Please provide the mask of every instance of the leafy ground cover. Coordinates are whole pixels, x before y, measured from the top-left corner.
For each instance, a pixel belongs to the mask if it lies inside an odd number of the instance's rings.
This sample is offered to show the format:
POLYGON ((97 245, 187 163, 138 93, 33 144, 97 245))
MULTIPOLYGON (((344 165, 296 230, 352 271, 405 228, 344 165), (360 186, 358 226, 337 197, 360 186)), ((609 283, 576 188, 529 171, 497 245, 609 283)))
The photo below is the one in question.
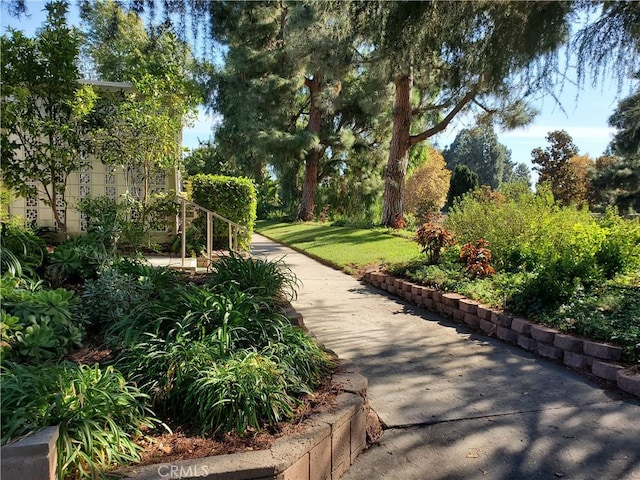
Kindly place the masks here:
MULTIPOLYGON (((230 437, 235 445, 259 445, 252 436, 277 433, 282 423, 305 415, 310 407, 308 397, 324 380, 333 367, 332 359, 304 331, 292 325, 284 314, 285 299, 294 297, 297 279, 281 262, 273 263, 234 256, 221 260, 209 274, 197 281, 167 269, 150 267, 141 259, 120 257, 100 242, 105 238, 89 235, 62 245, 52 255, 42 252, 40 265, 26 247, 34 244, 33 233, 24 227, 6 228, 2 227, 2 254, 15 266, 0 279, 0 292, 3 298, 1 332, 1 444, 48 425, 60 425, 58 478, 94 478, 103 476, 119 465, 138 462, 149 445, 157 445, 170 427, 207 440, 206 445, 225 444, 230 437), (74 258, 73 262, 59 261, 64 257, 74 258)), ((173 437, 180 445, 200 445, 173 437)))
POLYGON ((294 223, 284 223, 272 221, 256 221, 256 231, 270 238, 299 250, 325 263, 349 273, 353 273, 368 265, 377 265, 397 262, 408 261, 418 256, 419 252, 416 244, 411 239, 413 234, 399 234, 386 229, 361 229, 345 226, 335 226, 330 224, 314 222, 294 223))

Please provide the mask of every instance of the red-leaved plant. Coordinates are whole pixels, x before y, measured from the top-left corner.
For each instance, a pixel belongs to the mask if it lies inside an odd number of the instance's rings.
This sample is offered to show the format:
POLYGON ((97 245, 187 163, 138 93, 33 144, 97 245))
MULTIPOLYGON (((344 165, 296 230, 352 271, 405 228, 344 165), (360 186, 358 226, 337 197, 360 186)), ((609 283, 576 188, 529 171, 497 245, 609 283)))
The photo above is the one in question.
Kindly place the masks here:
POLYGON ((461 248, 460 257, 461 262, 465 264, 465 272, 470 276, 474 278, 483 278, 494 275, 496 272, 494 268, 490 264, 492 256, 489 248, 489 242, 482 238, 475 243, 471 242, 466 244, 461 248))
POLYGON ((429 222, 424 224, 416 233, 416 241, 423 247, 422 252, 426 254, 428 258, 428 263, 432 265, 437 264, 441 255, 443 250, 455 244, 455 240, 452 234, 440 225, 432 222, 429 222))

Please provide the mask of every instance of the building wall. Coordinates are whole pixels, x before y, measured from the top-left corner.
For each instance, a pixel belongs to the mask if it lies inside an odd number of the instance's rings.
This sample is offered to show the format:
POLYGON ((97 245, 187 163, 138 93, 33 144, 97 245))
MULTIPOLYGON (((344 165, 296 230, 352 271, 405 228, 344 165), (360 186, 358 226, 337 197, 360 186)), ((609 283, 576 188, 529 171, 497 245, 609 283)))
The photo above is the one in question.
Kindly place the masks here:
MULTIPOLYGON (((118 201, 128 192, 136 198, 141 198, 142 192, 140 177, 134 174, 127 177, 122 167, 109 167, 94 159, 91 166, 69 175, 65 197, 67 201, 66 220, 68 234, 75 235, 80 234, 86 231, 86 221, 75 207, 80 198, 106 196, 118 201)), ((22 216, 28 223, 41 227, 57 228, 51 208, 42 201, 43 194, 28 198, 17 198, 9 205, 9 213, 13 216, 22 216)), ((178 191, 178 178, 174 170, 166 173, 154 175, 150 183, 150 193, 158 193, 172 191, 178 191)), ((160 239, 164 236, 168 237, 176 232, 174 227, 168 231, 161 232, 160 239)), ((57 206, 61 214, 63 209, 61 204, 57 206)))

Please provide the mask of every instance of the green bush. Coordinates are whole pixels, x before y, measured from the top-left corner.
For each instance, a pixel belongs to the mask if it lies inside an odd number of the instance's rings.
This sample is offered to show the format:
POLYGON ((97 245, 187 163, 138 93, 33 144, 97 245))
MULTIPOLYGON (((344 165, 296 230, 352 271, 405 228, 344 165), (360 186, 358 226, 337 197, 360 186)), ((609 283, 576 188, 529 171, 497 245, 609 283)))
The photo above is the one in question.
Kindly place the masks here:
POLYGON ((319 384, 326 374, 330 372, 333 364, 327 354, 312 338, 299 328, 288 325, 282 331, 282 338, 278 341, 272 341, 261 351, 271 358, 277 358, 279 366, 282 370, 288 392, 296 394, 310 393, 319 384))
POLYGON ((503 192, 498 194, 483 190, 464 196, 451 211, 445 223, 460 243, 467 242, 484 235, 490 244, 494 262, 498 270, 509 272, 526 272, 530 274, 529 279, 520 292, 515 293, 509 304, 513 310, 524 313, 532 313, 555 308, 568 299, 580 288, 590 289, 618 275, 632 270, 640 265, 640 229, 637 222, 625 221, 610 211, 602 221, 597 221, 588 211, 570 207, 560 207, 554 203, 550 192, 543 188, 535 194, 518 186, 507 186, 503 192))
POLYGON ((133 197, 125 196, 120 202, 105 196, 80 199, 77 206, 78 210, 86 216, 88 226, 87 231, 102 245, 113 254, 118 250, 137 251, 143 247, 152 247, 152 241, 151 236, 153 231, 161 231, 169 227, 173 216, 177 213, 178 205, 174 203, 175 191, 153 194, 146 205, 133 197))
POLYGON ((298 281, 295 275, 286 265, 282 259, 269 261, 252 258, 245 258, 232 252, 229 257, 222 257, 212 265, 208 285, 210 286, 234 284, 242 291, 258 296, 273 298, 279 296, 290 299, 294 299, 298 281))
POLYGON ((614 209, 608 208, 603 217, 598 219, 598 224, 604 229, 605 238, 595 255, 596 260, 606 278, 611 279, 617 275, 632 272, 640 267, 640 218, 629 220, 624 219, 617 214, 614 209))
POLYGON ((259 429, 264 423, 273 424, 292 416, 296 399, 287 393, 285 381, 276 359, 269 358, 257 352, 240 350, 231 355, 227 360, 217 363, 210 368, 202 371, 187 395, 186 401, 197 414, 198 423, 201 432, 210 432, 234 430, 242 435, 250 428, 259 429))
POLYGON ((178 280, 175 272, 167 268, 155 268, 130 258, 122 258, 100 272, 99 276, 95 279, 86 281, 82 298, 84 314, 87 321, 99 329, 118 322, 126 315, 138 306, 144 306, 150 301, 164 295, 171 295, 172 290, 178 286, 178 280))
POLYGON ((79 200, 77 207, 80 212, 85 215, 87 223, 87 231, 93 235, 94 240, 98 242, 105 250, 115 254, 123 234, 127 220, 127 213, 130 207, 126 202, 117 203, 115 199, 105 196, 99 197, 88 197, 79 200))
MULTIPOLYGON (((255 187, 250 179, 242 177, 229 177, 217 175, 208 175, 201 174, 190 177, 191 197, 194 202, 246 228, 245 233, 239 232, 239 247, 248 251, 256 217, 257 196, 255 187)), ((216 219, 213 223, 214 227, 214 248, 228 248, 228 227, 226 223, 216 219)), ((200 221, 203 232, 206 221, 200 221)))
MULTIPOLYGON (((283 268, 279 263, 272 265, 234 257, 228 267, 237 269, 224 283, 211 280, 203 287, 165 282, 159 296, 151 296, 137 305, 125 298, 121 303, 130 307, 107 324, 104 333, 107 342, 117 353, 116 366, 152 398, 154 409, 174 419, 193 422, 194 412, 202 422, 203 430, 217 431, 231 427, 241 432, 288 417, 295 405, 297 395, 311 391, 331 366, 328 356, 311 338, 291 325, 274 302, 272 292, 281 292, 283 268), (256 384, 277 372, 276 390, 258 390, 256 384), (219 405, 208 403, 210 399, 223 394, 231 395, 219 405), (230 371, 239 374, 235 385, 229 385, 230 371), (201 395, 194 395, 194 385, 201 389, 201 395), (243 372, 250 367, 259 369, 254 372, 243 372), (254 351, 258 357, 247 354, 254 351)), ((153 292, 161 277, 157 274, 143 292, 153 292)), ((121 298, 119 287, 102 290, 121 298)), ((109 304, 106 292, 95 305, 109 304)), ((131 284, 131 278, 122 278, 119 286, 131 284)), ((91 296, 96 296, 98 285, 91 284, 91 296)), ((132 289, 137 292, 140 287, 134 284, 132 289)), ((217 273, 224 271, 221 265, 217 273)))
POLYGON ((58 456, 58 478, 103 478, 106 471, 118 465, 139 461, 141 448, 133 440, 142 434, 140 429, 159 425, 146 405, 147 397, 125 379, 118 371, 111 367, 102 369, 97 366, 80 366, 70 363, 51 365, 28 366, 7 362, 1 369, 1 391, 2 445, 26 433, 59 424, 60 434, 57 444, 58 456))
POLYGON ((640 287, 636 285, 618 285, 608 284, 594 293, 588 295, 583 291, 579 291, 566 303, 553 312, 549 312, 538 318, 543 322, 559 328, 563 332, 571 333, 591 339, 615 343, 623 348, 623 359, 629 362, 640 362, 640 287))

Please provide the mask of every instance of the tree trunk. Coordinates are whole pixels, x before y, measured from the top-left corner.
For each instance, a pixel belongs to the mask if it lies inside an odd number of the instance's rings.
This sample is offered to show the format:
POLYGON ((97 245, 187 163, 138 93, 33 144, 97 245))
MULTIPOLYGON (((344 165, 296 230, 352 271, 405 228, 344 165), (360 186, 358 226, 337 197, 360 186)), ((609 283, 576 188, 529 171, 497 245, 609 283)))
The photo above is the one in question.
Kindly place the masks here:
MULTIPOLYGON (((301 203, 298 215, 299 219, 305 221, 313 220, 315 207, 315 198, 317 189, 319 165, 322 148, 319 142, 308 154, 306 160, 304 182, 301 203)), ((318 136, 320 135, 322 117, 322 113, 319 104, 319 99, 322 89, 322 74, 316 73, 312 79, 306 79, 305 82, 310 91, 310 115, 307 130, 318 136)))
POLYGON ((403 201, 406 172, 410 149, 412 144, 410 134, 412 106, 411 101, 413 82, 412 74, 408 73, 397 79, 395 83, 395 97, 393 113, 393 128, 385 179, 384 205, 381 223, 385 226, 396 228, 404 227, 403 208, 403 201))
MULTIPOLYGON (((59 233, 62 239, 67 240, 66 209, 66 205, 64 208, 64 219, 58 213, 57 205, 59 192, 58 191, 58 183, 56 175, 56 169, 52 166, 49 172, 51 183, 50 187, 40 180, 40 182, 43 186, 45 192, 46 192, 50 202, 53 216, 59 233), (51 187, 51 193, 48 193, 48 188, 51 187)), ((64 202, 64 196, 62 198, 64 202)))

